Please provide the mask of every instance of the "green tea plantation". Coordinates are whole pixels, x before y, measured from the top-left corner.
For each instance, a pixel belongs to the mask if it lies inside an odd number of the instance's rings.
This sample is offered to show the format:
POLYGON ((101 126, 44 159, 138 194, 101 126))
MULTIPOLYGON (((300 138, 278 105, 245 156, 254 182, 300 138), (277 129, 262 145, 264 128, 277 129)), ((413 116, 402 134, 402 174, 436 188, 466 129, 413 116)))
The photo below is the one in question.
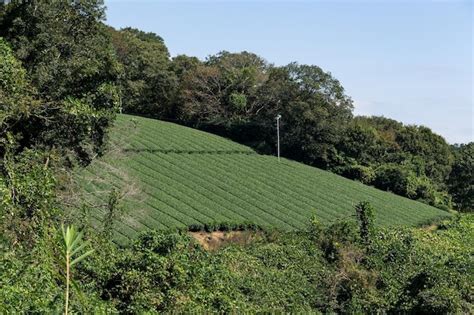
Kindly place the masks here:
POLYGON ((406 225, 415 226, 450 214, 433 207, 364 185, 323 170, 285 159, 278 161, 276 157, 260 155, 251 149, 221 137, 172 123, 127 115, 119 115, 111 134, 111 145, 105 155, 95 160, 86 168, 79 171, 75 177, 78 186, 74 194, 76 201, 86 202, 95 209, 89 214, 93 224, 103 220, 107 214, 107 207, 113 194, 118 199, 117 207, 122 213, 114 224, 115 238, 120 242, 126 242, 142 231, 154 229, 162 230, 219 223, 234 224, 252 223, 264 227, 291 230, 304 228, 314 215, 321 223, 329 223, 350 217, 354 212, 354 205, 361 201, 369 201, 377 211, 377 224, 383 226, 406 225))

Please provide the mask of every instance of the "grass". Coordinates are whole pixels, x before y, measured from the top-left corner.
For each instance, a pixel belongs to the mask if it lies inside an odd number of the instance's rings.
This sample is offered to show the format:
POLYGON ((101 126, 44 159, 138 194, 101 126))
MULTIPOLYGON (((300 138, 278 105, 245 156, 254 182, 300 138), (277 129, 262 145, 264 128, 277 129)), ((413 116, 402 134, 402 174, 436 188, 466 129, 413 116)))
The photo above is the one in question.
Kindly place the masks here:
MULTIPOLYGON (((305 228, 313 215, 323 223, 328 223, 354 215, 354 205, 361 201, 368 201, 376 208, 376 224, 385 226, 404 225, 415 226, 449 214, 433 207, 364 185, 323 170, 285 159, 280 162, 273 156, 259 155, 249 148, 218 136, 167 122, 119 114, 116 124, 111 133, 111 148, 107 153, 77 174, 78 190, 77 199, 96 205, 106 203, 112 189, 119 191, 122 197, 120 203, 125 213, 119 221, 115 222, 115 238, 122 243, 148 229, 161 229, 184 228, 194 224, 203 224, 215 222, 251 222, 262 226, 288 230, 305 228)), ((91 216, 94 224, 98 224, 106 214, 106 208, 97 205, 91 216)))

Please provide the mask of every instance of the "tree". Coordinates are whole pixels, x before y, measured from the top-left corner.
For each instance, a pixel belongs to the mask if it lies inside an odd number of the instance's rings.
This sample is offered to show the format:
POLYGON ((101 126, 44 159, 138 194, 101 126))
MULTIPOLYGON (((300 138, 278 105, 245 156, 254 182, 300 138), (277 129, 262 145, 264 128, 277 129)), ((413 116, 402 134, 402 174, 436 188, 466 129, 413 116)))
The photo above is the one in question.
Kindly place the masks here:
POLYGON ((366 183, 374 184, 378 188, 392 191, 398 194, 446 209, 450 207, 451 203, 446 187, 446 179, 452 165, 452 154, 446 141, 440 136, 434 133, 428 128, 421 126, 404 125, 394 120, 383 117, 354 117, 344 134, 343 140, 339 143, 338 148, 342 157, 342 165, 330 167, 338 173, 347 177, 359 180, 366 183))
POLYGON ((223 84, 222 75, 217 68, 204 65, 199 65, 185 74, 183 78, 182 87, 182 98, 184 102, 180 119, 190 122, 202 122, 200 121, 215 123, 222 121, 226 116, 225 108, 222 100, 225 87, 223 84))
POLYGON ((337 80, 317 66, 301 65, 294 63, 282 68, 286 75, 281 90, 278 105, 279 111, 283 117, 282 122, 282 150, 288 152, 288 156, 304 162, 326 168, 339 163, 340 158, 336 146, 341 140, 344 130, 352 117, 352 100, 344 93, 344 89, 337 80))
POLYGON ((204 64, 192 67, 183 77, 182 89, 183 109, 183 119, 225 125, 238 124, 252 120, 262 106, 257 97, 258 91, 268 77, 266 73, 269 66, 261 57, 249 52, 231 53, 224 51, 216 55, 210 56, 204 64))
POLYGON ((25 68, 32 83, 38 90, 41 97, 47 100, 62 100, 68 97, 81 98, 88 98, 95 108, 109 108, 114 106, 113 102, 106 102, 96 94, 103 92, 104 86, 115 83, 120 73, 120 68, 115 58, 109 37, 104 26, 101 22, 104 18, 104 9, 103 2, 99 0, 70 1, 59 1, 47 2, 34 0, 13 2, 5 6, 0 21, 0 35, 6 38, 11 44, 16 57, 20 60, 25 68))
POLYGON ((250 144, 264 152, 273 152, 274 138, 274 119, 277 114, 282 114, 282 146, 284 155, 314 165, 327 167, 339 159, 336 144, 340 142, 342 131, 351 119, 352 101, 344 92, 343 88, 337 80, 317 66, 298 65, 294 63, 284 67, 274 67, 258 56, 249 52, 233 53, 225 52, 209 57, 205 64, 195 66, 183 76, 182 89, 183 100, 182 117, 184 121, 225 126, 225 135, 242 142, 250 144))
POLYGON ((13 133, 18 141, 18 149, 35 146, 42 146, 47 150, 54 147, 69 150, 83 163, 87 163, 102 150, 108 128, 118 107, 118 90, 115 84, 120 72, 120 67, 115 58, 109 38, 101 21, 104 16, 103 2, 95 0, 71 1, 55 1, 51 2, 37 1, 14 2, 0 7, 0 36, 4 36, 12 48, 12 52, 25 68, 28 88, 11 108, 29 108, 21 114, 10 116, 8 131, 13 133))
POLYGON ((15 124, 17 124, 18 117, 28 116, 30 115, 33 102, 28 96, 31 91, 26 76, 26 72, 19 61, 15 58, 11 49, 4 39, 0 37, 0 136, 6 137, 6 132, 15 124))
POLYGON ((196 57, 193 57, 185 55, 179 55, 177 56, 172 58, 171 68, 172 70, 176 75, 179 81, 181 82, 184 76, 188 71, 192 71, 196 69, 197 67, 198 66, 202 64, 200 60, 196 57))
POLYGON ((171 63, 169 59, 169 53, 164 43, 162 38, 153 33, 147 33, 131 28, 126 28, 119 31, 112 29, 109 30, 112 36, 112 41, 119 60, 124 69, 124 74, 121 80, 121 87, 123 96, 122 100, 122 104, 124 112, 145 115, 160 118, 166 118, 172 115, 178 82, 175 74, 171 69, 171 63))
POLYGON ((423 163, 423 173, 437 183, 442 184, 447 178, 451 169, 451 166, 453 158, 448 144, 442 137, 432 132, 429 128, 422 126, 406 126, 396 135, 396 140, 399 145, 401 150, 411 155, 420 157, 423 163))
POLYGON ((375 226, 375 213, 373 206, 368 201, 364 201, 358 203, 355 207, 356 212, 356 216, 359 226, 359 234, 364 245, 370 245, 373 237, 375 226))
POLYGON ((460 210, 470 212, 474 211, 474 142, 454 147, 454 154, 455 158, 451 172, 449 176, 448 185, 450 194, 453 196, 453 200, 456 208, 460 210))

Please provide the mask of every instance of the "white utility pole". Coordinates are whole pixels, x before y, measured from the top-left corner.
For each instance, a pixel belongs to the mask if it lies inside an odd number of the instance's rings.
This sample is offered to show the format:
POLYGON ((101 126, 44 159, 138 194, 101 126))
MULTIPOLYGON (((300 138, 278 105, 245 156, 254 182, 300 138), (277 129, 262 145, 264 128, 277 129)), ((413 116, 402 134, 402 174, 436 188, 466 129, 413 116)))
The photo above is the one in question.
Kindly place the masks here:
POLYGON ((281 114, 277 115, 276 119, 277 125, 277 150, 278 162, 280 162, 280 143, 279 126, 279 122, 281 118, 281 114))

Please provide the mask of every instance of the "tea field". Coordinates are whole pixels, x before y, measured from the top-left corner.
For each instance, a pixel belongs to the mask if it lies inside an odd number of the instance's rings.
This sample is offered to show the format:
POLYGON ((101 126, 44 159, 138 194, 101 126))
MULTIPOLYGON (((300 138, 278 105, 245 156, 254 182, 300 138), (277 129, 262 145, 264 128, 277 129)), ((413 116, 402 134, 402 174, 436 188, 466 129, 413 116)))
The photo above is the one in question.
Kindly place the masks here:
POLYGON ((433 207, 364 185, 323 170, 285 159, 280 162, 273 156, 260 155, 249 148, 221 137, 172 123, 127 115, 119 115, 110 136, 111 144, 107 153, 76 174, 77 187, 73 197, 94 206, 90 216, 94 224, 98 224, 106 214, 107 204, 113 189, 119 194, 119 209, 123 213, 114 225, 116 239, 120 242, 126 242, 143 230, 182 228, 216 222, 237 223, 251 222, 263 226, 287 230, 304 228, 312 216, 316 216, 323 224, 353 216, 354 205, 361 201, 370 201, 376 209, 376 223, 383 226, 406 225, 418 225, 449 214, 433 207))

